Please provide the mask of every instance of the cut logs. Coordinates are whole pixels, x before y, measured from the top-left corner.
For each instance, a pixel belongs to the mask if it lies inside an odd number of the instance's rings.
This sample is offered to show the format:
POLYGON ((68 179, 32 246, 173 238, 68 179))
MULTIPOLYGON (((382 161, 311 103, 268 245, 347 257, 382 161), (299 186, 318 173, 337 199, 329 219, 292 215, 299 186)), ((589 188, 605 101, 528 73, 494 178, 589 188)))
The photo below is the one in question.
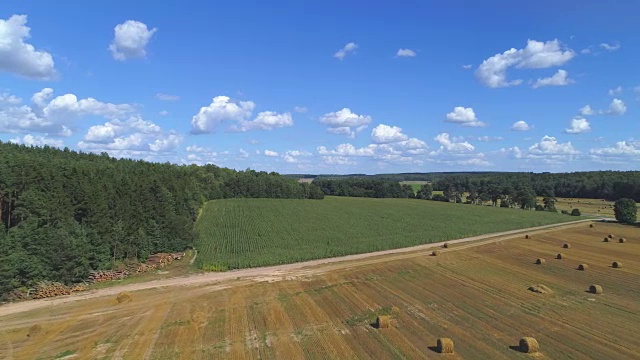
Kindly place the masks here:
POLYGON ((439 338, 437 341, 437 346, 436 348, 438 353, 445 354, 453 354, 454 352, 454 344, 451 338, 439 338))
POLYGON ((33 296, 34 299, 39 299, 52 297, 65 295, 69 295, 73 292, 71 289, 63 284, 56 282, 50 282, 46 281, 44 282, 40 282, 36 287, 35 292, 33 296))

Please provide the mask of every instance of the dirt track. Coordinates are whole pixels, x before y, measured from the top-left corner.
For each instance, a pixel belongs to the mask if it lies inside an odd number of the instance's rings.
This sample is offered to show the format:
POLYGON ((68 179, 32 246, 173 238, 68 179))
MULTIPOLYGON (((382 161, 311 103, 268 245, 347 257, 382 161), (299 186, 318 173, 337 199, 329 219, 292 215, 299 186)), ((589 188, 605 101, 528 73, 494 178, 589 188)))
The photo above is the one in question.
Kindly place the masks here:
MULTIPOLYGON (((48 299, 34 300, 8 304, 0 306, 0 317, 46 307, 58 305, 75 301, 114 295, 124 291, 129 292, 154 288, 184 286, 195 286, 213 284, 220 284, 215 289, 224 289, 235 285, 229 281, 235 280, 246 279, 257 281, 275 281, 286 278, 318 274, 337 269, 348 268, 418 256, 426 250, 442 246, 445 242, 438 242, 411 247, 322 259, 290 264, 237 270, 220 273, 206 273, 125 285, 90 291, 79 294, 48 299)), ((449 251, 499 241, 520 234, 533 234, 551 229, 575 226, 585 222, 595 221, 593 218, 566 223, 549 225, 489 234, 448 241, 449 245, 479 241, 475 243, 444 250, 449 251)))

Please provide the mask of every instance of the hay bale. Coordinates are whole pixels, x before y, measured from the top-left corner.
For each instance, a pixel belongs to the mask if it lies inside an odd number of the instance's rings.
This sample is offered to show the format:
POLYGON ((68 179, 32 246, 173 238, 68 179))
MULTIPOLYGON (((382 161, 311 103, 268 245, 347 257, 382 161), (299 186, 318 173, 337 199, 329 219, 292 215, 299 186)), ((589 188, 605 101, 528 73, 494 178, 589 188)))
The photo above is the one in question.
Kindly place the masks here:
POLYGON ((588 269, 588 265, 586 264, 579 264, 578 269, 579 270, 583 271, 588 269))
POLYGON ((380 329, 389 328, 390 326, 391 319, 390 318, 388 315, 381 315, 377 317, 376 322, 376 328, 380 329))
POLYGON ((530 291, 537 293, 544 294, 548 294, 552 293, 552 290, 546 286, 542 284, 535 284, 537 285, 532 285, 527 289, 530 291))
POLYGON ((132 297, 130 293, 126 292, 120 292, 116 298, 117 302, 120 303, 130 302, 132 299, 132 297))
POLYGON ((541 258, 539 258, 536 260, 536 264, 541 265, 546 263, 545 259, 541 258))
POLYGON ((568 249, 572 248, 570 247, 572 246, 568 243, 564 243, 566 244, 563 244, 563 248, 568 249))
POLYGON ((609 242, 610 238, 609 237, 605 237, 603 241, 605 242, 609 242))
POLYGON ((27 337, 34 337, 42 333, 43 329, 41 325, 39 324, 33 324, 29 329, 27 335, 27 337))
POLYGON ((437 256, 441 253, 439 251, 435 250, 433 251, 432 251, 431 255, 433 256, 437 256))
POLYGON ((595 227, 593 223, 591 223, 590 226, 590 228, 594 228, 595 227))
POLYGON ((562 253, 558 253, 556 257, 556 259, 566 259, 566 256, 562 253))
POLYGON ((618 261, 614 261, 612 264, 612 267, 615 268, 620 268, 622 267, 622 263, 618 261))
POLYGON ((520 340, 519 345, 519 347, 521 352, 530 354, 539 352, 539 345, 536 339, 531 337, 524 337, 520 340))
POLYGON ((525 239, 530 239, 531 237, 531 236, 527 234, 526 236, 525 234, 525 239))
POLYGON ((449 244, 448 243, 444 243, 443 246, 445 248, 449 248, 449 244))
POLYGON ((599 285, 593 284, 595 285, 591 285, 589 289, 589 292, 593 294, 602 294, 603 292, 603 290, 601 286, 599 285))
POLYGON ((620 238, 619 241, 619 243, 625 243, 627 240, 624 238, 620 238))
POLYGON ((608 238, 613 239, 614 237, 614 235, 612 234, 608 234, 608 238))
POLYGON ((439 338, 437 341, 437 352, 443 354, 453 354, 454 352, 454 344, 451 338, 439 338))

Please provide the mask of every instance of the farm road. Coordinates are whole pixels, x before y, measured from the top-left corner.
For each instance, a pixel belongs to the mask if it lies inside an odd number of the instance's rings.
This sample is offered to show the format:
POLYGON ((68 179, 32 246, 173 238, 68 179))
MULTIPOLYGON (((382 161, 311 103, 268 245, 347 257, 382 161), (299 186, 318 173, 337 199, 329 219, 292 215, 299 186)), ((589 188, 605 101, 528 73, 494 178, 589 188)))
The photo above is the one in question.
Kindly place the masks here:
MULTIPOLYGON (((423 256, 425 251, 441 246, 446 242, 439 242, 409 247, 368 253, 321 259, 289 264, 256 268, 242 269, 218 273, 203 273, 180 277, 124 285, 89 291, 72 295, 47 299, 33 300, 7 304, 0 306, 0 317, 46 307, 53 307, 61 304, 106 296, 112 296, 124 291, 130 292, 156 288, 188 286, 196 286, 216 284, 216 286, 207 289, 207 291, 219 290, 239 285, 246 284, 246 281, 233 281, 237 280, 264 281, 276 281, 324 273, 333 270, 351 268, 370 264, 403 259, 418 256, 423 256)), ((442 252, 454 251, 465 248, 505 240, 516 235, 527 233, 531 235, 553 229, 574 227, 587 222, 595 221, 599 219, 587 219, 576 221, 481 235, 477 236, 447 241, 450 245, 471 242, 473 243, 442 250, 442 252)))

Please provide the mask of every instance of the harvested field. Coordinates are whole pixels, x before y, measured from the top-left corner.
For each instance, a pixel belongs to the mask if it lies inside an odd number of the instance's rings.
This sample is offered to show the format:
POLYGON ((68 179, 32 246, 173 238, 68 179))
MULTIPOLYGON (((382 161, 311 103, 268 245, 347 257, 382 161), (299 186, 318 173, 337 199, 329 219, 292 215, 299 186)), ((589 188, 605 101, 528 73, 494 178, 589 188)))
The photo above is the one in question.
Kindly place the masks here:
MULTIPOLYGON (((321 359, 398 358, 425 359, 444 358, 435 351, 437 338, 446 337, 455 340, 455 359, 525 359, 517 341, 524 336, 535 338, 539 344, 538 359, 633 359, 640 353, 640 339, 636 336, 640 317, 640 243, 636 227, 600 223, 595 231, 581 223, 567 229, 537 232, 531 241, 518 234, 482 244, 458 244, 439 257, 427 256, 433 249, 410 253, 394 254, 303 268, 285 272, 251 276, 217 283, 148 289, 131 293, 135 300, 114 306, 114 295, 57 304, 22 312, 0 312, 0 354, 9 359, 50 358, 74 350, 77 358, 172 359, 267 359, 298 358, 321 359), (532 259, 553 257, 564 242, 571 242, 571 261, 550 261, 544 266, 536 266, 532 259), (624 246, 602 242, 602 236, 610 231, 630 240, 624 246), (394 325, 380 331, 371 326, 379 315, 391 315, 394 325), (532 284, 545 284, 554 292, 543 296, 526 289, 532 284), (591 284, 602 284, 605 291, 597 296, 588 292, 591 284), (38 336, 27 337, 30 328, 37 323, 43 330, 38 336), (577 262, 589 263, 589 271, 575 271, 577 262), (625 268, 612 269, 612 260, 624 262, 625 268)), ((51 305, 57 299, 41 301, 51 305)))
MULTIPOLYGON (((575 208, 579 209, 584 214, 614 217, 614 202, 601 199, 577 198, 565 198, 557 197, 555 205, 558 211, 565 210, 570 212, 575 208)), ((543 203, 543 197, 538 197, 537 199, 538 203, 543 203)))

